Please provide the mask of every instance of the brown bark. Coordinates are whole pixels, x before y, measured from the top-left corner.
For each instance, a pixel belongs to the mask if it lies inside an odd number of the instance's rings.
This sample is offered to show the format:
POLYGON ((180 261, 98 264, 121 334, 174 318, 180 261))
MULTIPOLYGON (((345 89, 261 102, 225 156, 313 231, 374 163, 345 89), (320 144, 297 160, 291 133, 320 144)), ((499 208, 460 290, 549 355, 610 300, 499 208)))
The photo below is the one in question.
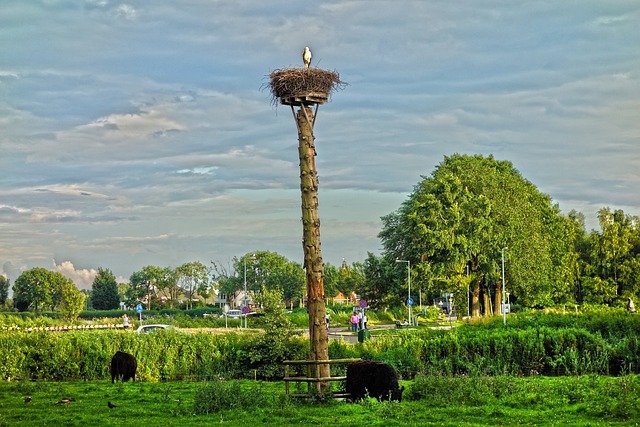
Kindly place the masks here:
POLYGON ((502 315, 502 281, 498 280, 495 288, 494 305, 495 309, 494 310, 494 314, 498 315, 502 315))
POLYGON ((483 293, 484 315, 488 316, 492 314, 492 308, 493 308, 490 302, 490 298, 486 291, 484 292, 483 293))
MULTIPOLYGON (((321 253, 320 230, 320 223, 318 211, 318 181, 315 163, 315 151, 313 131, 313 109, 301 106, 297 114, 297 125, 298 129, 302 211, 304 265, 306 272, 309 317, 310 359, 315 360, 328 360, 328 336, 325 315, 326 311, 323 281, 323 262, 321 253)), ((330 364, 323 364, 311 373, 312 378, 330 377, 330 364)), ((322 392, 331 386, 329 382, 318 382, 317 387, 318 391, 322 392)))
POLYGON ((481 280, 477 280, 472 283, 471 292, 471 317, 476 318, 480 316, 480 284, 481 280))

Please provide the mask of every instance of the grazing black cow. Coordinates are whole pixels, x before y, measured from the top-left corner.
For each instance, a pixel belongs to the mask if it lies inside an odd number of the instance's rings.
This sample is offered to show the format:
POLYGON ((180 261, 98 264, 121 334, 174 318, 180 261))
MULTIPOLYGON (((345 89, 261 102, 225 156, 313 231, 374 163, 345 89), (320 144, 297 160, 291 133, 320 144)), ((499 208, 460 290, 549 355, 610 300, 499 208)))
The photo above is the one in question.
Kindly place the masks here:
POLYGON ((384 400, 401 401, 404 387, 399 388, 397 372, 391 365, 385 363, 372 361, 359 361, 350 364, 347 368, 346 392, 350 394, 353 401, 360 400, 367 396, 374 397, 381 401, 384 400))
POLYGON ((130 379, 134 381, 137 367, 137 361, 133 355, 121 351, 117 351, 111 361, 111 368, 112 384, 116 378, 120 378, 124 383, 130 379))

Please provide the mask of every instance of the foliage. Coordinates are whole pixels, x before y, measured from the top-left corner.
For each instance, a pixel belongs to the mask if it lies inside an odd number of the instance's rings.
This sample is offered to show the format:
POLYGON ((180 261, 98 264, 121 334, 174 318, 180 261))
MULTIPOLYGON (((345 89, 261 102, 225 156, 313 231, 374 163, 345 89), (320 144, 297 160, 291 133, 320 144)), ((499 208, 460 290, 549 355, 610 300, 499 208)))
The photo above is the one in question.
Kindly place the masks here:
POLYGON ((179 290, 175 273, 171 268, 154 266, 149 265, 142 268, 142 270, 133 273, 130 277, 129 287, 127 291, 127 296, 128 300, 131 305, 143 301, 147 303, 145 307, 148 310, 154 308, 164 308, 164 303, 162 298, 163 296, 171 309, 177 301, 179 290))
POLYGON ((118 308, 120 300, 119 297, 117 281, 113 273, 108 269, 99 268, 92 285, 92 300, 93 308, 97 310, 106 310, 118 308))
POLYGON ((193 413, 198 415, 216 413, 227 410, 245 410, 252 407, 261 406, 273 403, 273 399, 262 388, 258 387, 242 388, 240 382, 234 380, 228 381, 220 380, 218 381, 212 381, 202 384, 196 391, 194 401, 194 406, 193 413))
POLYGON ((22 273, 14 282, 13 291, 14 304, 19 311, 26 311, 32 306, 36 312, 46 307, 51 307, 52 310, 59 306, 62 300, 62 286, 67 283, 73 283, 59 272, 52 272, 42 268, 33 268, 22 273))
POLYGON ((404 296, 408 295, 407 282, 405 287, 404 279, 406 276, 403 271, 397 268, 398 263, 386 257, 378 257, 369 252, 363 267, 365 280, 363 284, 359 289, 362 298, 374 309, 382 309, 400 305, 404 299, 405 300, 404 296))
MULTIPOLYGON (((499 319, 465 324, 453 330, 434 330, 423 327, 413 330, 391 330, 387 333, 354 345, 342 340, 331 340, 328 351, 331 358, 357 357, 383 361, 394 365, 404 380, 420 374, 447 376, 472 375, 558 376, 591 374, 620 375, 640 372, 640 316, 610 309, 603 313, 594 311, 583 314, 535 313, 510 316, 506 328, 499 319)), ((263 315, 265 331, 234 329, 224 333, 207 331, 188 333, 177 330, 138 335, 132 331, 114 330, 43 331, 23 332, 22 328, 65 323, 61 320, 33 316, 29 313, 0 315, 0 380, 11 378, 50 380, 82 380, 104 379, 108 374, 108 361, 116 350, 129 351, 137 357, 139 363, 138 378, 147 381, 160 381, 181 379, 254 378, 276 379, 282 377, 282 359, 308 359, 309 351, 308 339, 294 335, 285 325, 290 314, 275 313, 273 320, 263 315)), ((196 326, 187 322, 210 322, 210 318, 194 318, 177 315, 172 321, 178 324, 196 326)), ((119 319, 97 319, 96 323, 120 322, 119 319)), ((386 315, 371 311, 372 318, 386 315)))
POLYGON ((264 287, 257 300, 262 307, 265 331, 257 337, 255 345, 251 347, 248 353, 251 368, 255 369, 257 375, 261 378, 275 378, 284 376, 282 365, 283 360, 299 358, 302 352, 300 340, 294 339, 297 335, 282 303, 282 290, 269 290, 264 287))
POLYGON ((340 292, 346 297, 350 296, 352 292, 357 292, 362 295, 366 281, 363 263, 355 262, 348 266, 345 260, 339 268, 325 262, 324 269, 324 284, 325 294, 329 301, 340 292))
POLYGON ((580 299, 584 302, 614 304, 625 300, 629 297, 637 297, 640 293, 640 218, 626 215, 620 210, 612 211, 608 208, 603 208, 598 212, 598 216, 601 232, 592 231, 583 248, 582 255, 584 274, 580 291, 580 299))
POLYGON ((263 288, 270 290, 281 290, 285 304, 301 301, 306 282, 301 264, 290 261, 285 257, 274 252, 264 251, 258 251, 254 253, 249 253, 239 258, 234 256, 233 263, 233 269, 236 275, 230 275, 219 266, 213 265, 216 272, 216 279, 221 285, 220 290, 222 294, 233 295, 238 291, 243 291, 245 286, 245 276, 247 290, 256 294, 263 288))
POLYGON ((62 287, 62 301, 60 306, 60 310, 63 317, 69 321, 73 321, 78 318, 83 309, 86 296, 76 288, 73 284, 65 283, 62 287))
POLYGON ((5 305, 7 301, 9 286, 9 281, 4 275, 0 275, 0 307, 6 306, 5 305))
POLYGON ((187 309, 192 308, 192 301, 197 294, 201 295, 205 295, 209 292, 210 280, 206 266, 199 262, 188 262, 176 268, 175 275, 181 288, 187 299, 187 309))
POLYGON ((456 155, 446 158, 431 175, 419 183, 410 196, 397 211, 383 218, 383 229, 380 235, 385 248, 385 256, 390 259, 402 258, 411 261, 417 285, 436 291, 443 290, 459 294, 466 293, 468 279, 471 283, 473 317, 480 315, 480 294, 484 293, 500 302, 501 291, 500 282, 501 274, 499 262, 502 248, 508 247, 506 279, 511 293, 526 305, 551 304, 558 270, 564 270, 563 262, 570 260, 565 254, 573 250, 572 242, 562 240, 566 223, 556 206, 552 205, 550 197, 540 193, 534 185, 522 177, 509 161, 496 161, 493 157, 456 155), (485 283, 491 284, 493 290, 486 288, 485 283))

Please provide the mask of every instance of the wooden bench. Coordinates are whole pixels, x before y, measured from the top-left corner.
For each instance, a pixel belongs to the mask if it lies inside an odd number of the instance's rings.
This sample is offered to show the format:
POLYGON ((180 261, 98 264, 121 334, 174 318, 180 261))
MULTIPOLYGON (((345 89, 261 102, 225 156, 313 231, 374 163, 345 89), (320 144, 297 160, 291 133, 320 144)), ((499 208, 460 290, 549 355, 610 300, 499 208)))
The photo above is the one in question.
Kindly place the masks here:
MULTIPOLYGON (((346 381, 347 376, 324 377, 320 377, 319 372, 319 366, 326 364, 332 365, 335 364, 347 364, 363 360, 359 358, 346 358, 344 359, 322 360, 305 360, 299 361, 287 360, 283 362, 285 374, 283 380, 285 383, 285 391, 286 395, 296 398, 308 398, 313 396, 315 389, 314 384, 322 382, 346 381), (292 377, 290 374, 290 366, 303 365, 308 367, 308 377, 292 377), (289 382, 307 383, 307 393, 300 393, 296 394, 290 393, 289 382)), ((349 393, 336 391, 332 393, 333 398, 342 399, 351 397, 349 393)))
POLYGON ((409 322, 404 322, 404 323, 399 320, 395 320, 395 324, 396 328, 400 329, 404 327, 407 328, 409 327, 409 322))

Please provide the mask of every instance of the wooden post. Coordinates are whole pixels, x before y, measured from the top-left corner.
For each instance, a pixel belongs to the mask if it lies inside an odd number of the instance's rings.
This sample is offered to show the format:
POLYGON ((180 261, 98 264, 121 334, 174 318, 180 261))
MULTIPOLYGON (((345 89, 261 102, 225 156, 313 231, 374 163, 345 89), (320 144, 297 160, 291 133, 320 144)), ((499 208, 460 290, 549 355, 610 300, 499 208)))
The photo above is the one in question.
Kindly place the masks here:
MULTIPOLYGON (((306 275, 308 300, 307 305, 309 317, 310 354, 310 360, 328 360, 328 335, 325 316, 326 312, 323 281, 323 262, 321 253, 320 232, 320 223, 318 211, 318 181, 315 163, 316 152, 314 143, 313 128, 315 117, 311 108, 302 104, 299 109, 296 117, 299 142, 299 150, 302 210, 304 265, 306 275)), ((312 371, 315 378, 324 378, 330 376, 330 365, 324 363, 312 371)), ((330 382, 316 382, 317 392, 323 392, 330 387, 330 382)))

